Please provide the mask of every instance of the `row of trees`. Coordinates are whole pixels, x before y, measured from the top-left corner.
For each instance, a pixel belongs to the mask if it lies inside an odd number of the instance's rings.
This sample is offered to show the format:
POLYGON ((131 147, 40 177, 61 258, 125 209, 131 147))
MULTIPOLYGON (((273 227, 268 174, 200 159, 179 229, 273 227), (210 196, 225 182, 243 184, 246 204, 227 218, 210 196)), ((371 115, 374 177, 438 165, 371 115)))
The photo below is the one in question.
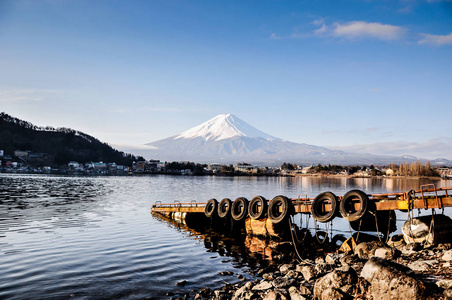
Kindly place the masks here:
POLYGON ((419 161, 417 161, 410 164, 406 163, 401 163, 398 167, 394 164, 392 164, 390 168, 394 171, 394 175, 407 176, 438 176, 438 174, 435 169, 433 169, 429 161, 424 165, 419 161))
MULTIPOLYGON (((392 163, 389 168, 393 171, 393 175, 398 176, 438 176, 437 171, 432 167, 430 162, 426 162, 424 166, 421 161, 417 161, 412 163, 402 163, 398 166, 392 163)), ((373 176, 379 175, 383 175, 384 173, 373 165, 367 166, 345 166, 332 164, 324 165, 318 164, 317 166, 313 166, 309 172, 309 173, 322 174, 338 174, 344 172, 346 172, 351 175, 361 170, 365 170, 370 171, 373 176)), ((295 170, 298 165, 293 165, 289 163, 284 163, 280 166, 282 170, 295 170)), ((386 168, 382 168, 383 170, 386 168)))

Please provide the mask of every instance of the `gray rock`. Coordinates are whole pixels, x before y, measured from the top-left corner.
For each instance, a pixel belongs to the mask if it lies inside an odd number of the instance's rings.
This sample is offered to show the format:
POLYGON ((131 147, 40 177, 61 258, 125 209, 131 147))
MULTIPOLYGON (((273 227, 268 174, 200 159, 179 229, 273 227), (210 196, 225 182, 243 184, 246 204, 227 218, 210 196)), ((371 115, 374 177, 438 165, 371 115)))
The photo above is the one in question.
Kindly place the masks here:
POLYGON ((289 271, 294 269, 294 266, 291 264, 284 264, 280 266, 279 271, 284 275, 288 273, 289 271))
POLYGON ((249 290, 245 287, 247 286, 245 285, 243 286, 236 291, 235 292, 232 299, 242 299, 244 298, 244 294, 249 290))
POLYGON ((256 291, 260 291, 267 290, 273 287, 272 283, 267 281, 263 281, 253 287, 252 290, 256 291))
POLYGON ((183 287, 184 286, 187 284, 187 280, 182 280, 184 281, 177 282, 176 285, 179 286, 183 287))
POLYGON ((447 261, 452 261, 452 250, 448 250, 446 251, 445 251, 442 257, 442 260, 447 261))
POLYGON ((404 238, 407 243, 427 243, 433 245, 437 245, 441 243, 448 243, 452 242, 452 219, 446 215, 440 214, 430 215, 422 216, 408 220, 402 227, 402 231, 404 238), (431 226, 433 221, 434 226, 431 226))
POLYGON ((301 295, 310 295, 312 294, 311 290, 306 287, 302 285, 300 285, 299 291, 301 295))
POLYGON ((328 265, 325 263, 321 264, 316 264, 315 267, 316 270, 318 275, 321 275, 325 274, 332 269, 331 266, 332 265, 328 265))
POLYGON ((384 247, 382 248, 380 248, 376 249, 374 254, 376 258, 377 257, 391 260, 395 258, 396 254, 396 250, 392 248, 384 247))
POLYGON ((299 277, 299 273, 293 270, 291 270, 284 276, 291 278, 297 278, 299 277))
POLYGON ((295 282, 296 281, 292 278, 283 277, 279 277, 272 281, 272 285, 276 288, 285 288, 290 286, 294 284, 295 282))
POLYGON ((271 291, 265 296, 264 300, 277 300, 281 299, 277 292, 273 291, 271 291))
POLYGON ((311 265, 310 266, 306 265, 307 266, 303 266, 300 271, 307 282, 308 281, 309 281, 317 276, 318 273, 315 267, 311 265))
POLYGON ((437 249, 440 250, 448 250, 452 249, 452 243, 440 243, 439 245, 438 243, 437 249))
POLYGON ((450 288, 448 289, 446 289, 443 293, 444 299, 447 300, 452 300, 452 289, 450 288))
POLYGON ((415 253, 416 253, 421 250, 422 250, 422 245, 418 243, 411 243, 409 244, 405 244, 407 245, 403 246, 401 250, 403 254, 408 255, 415 253))
POLYGON ((245 286, 247 290, 251 290, 251 289, 254 285, 254 283, 250 281, 246 283, 245 286))
POLYGON ((408 267, 415 271, 421 272, 423 271, 427 271, 429 268, 429 264, 428 264, 423 261, 415 261, 409 264, 408 263, 408 267))
POLYGON ((452 280, 448 279, 443 279, 445 280, 441 280, 437 282, 436 281, 436 285, 440 288, 445 289, 451 289, 452 287, 452 280))
POLYGON ((340 259, 341 264, 344 265, 348 265, 352 264, 355 260, 356 256, 354 255, 346 255, 340 259))
POLYGON ((331 253, 327 254, 325 258, 325 262, 328 264, 335 265, 339 265, 341 262, 341 257, 342 259, 345 255, 345 253, 340 254, 336 254, 331 253))
POLYGON ((298 291, 296 287, 290 287, 289 290, 290 300, 305 300, 306 298, 298 291))
POLYGON ((388 247, 393 248, 400 250, 402 249, 402 247, 406 245, 406 243, 403 237, 403 234, 398 234, 400 235, 394 235, 388 239, 387 243, 386 243, 388 247))
POLYGON ((382 247, 383 245, 381 242, 377 241, 373 241, 371 242, 366 242, 358 244, 355 249, 355 254, 357 254, 359 258, 363 259, 367 259, 373 257, 376 249, 382 247))
POLYGON ((334 288, 328 288, 324 290, 323 290, 321 294, 317 296, 318 299, 323 300, 340 300, 344 299, 351 298, 351 297, 343 293, 340 289, 334 288))
POLYGON ((375 257, 368 260, 361 272, 361 276, 371 283, 371 292, 372 296, 375 300, 384 299, 422 299, 425 292, 425 287, 423 283, 418 281, 412 276, 413 274, 412 270, 406 267, 385 259, 375 257))
POLYGON ((348 272, 344 272, 339 270, 335 270, 320 278, 315 282, 314 289, 314 298, 323 299, 341 299, 345 296, 353 297, 356 291, 357 276, 356 273, 348 272), (332 291, 326 291, 330 289, 332 291))
POLYGON ((320 256, 315 259, 315 264, 325 264, 325 259, 322 257, 320 256))

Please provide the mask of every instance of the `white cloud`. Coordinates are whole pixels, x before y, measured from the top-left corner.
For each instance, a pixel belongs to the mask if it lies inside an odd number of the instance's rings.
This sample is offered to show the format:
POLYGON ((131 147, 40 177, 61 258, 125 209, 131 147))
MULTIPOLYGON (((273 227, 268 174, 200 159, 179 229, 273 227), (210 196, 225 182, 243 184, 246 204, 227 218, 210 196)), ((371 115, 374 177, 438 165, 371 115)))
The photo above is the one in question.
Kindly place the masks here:
POLYGON ((349 39, 366 38, 374 38, 382 40, 395 40, 399 39, 403 37, 405 33, 405 29, 399 26, 390 25, 378 23, 370 23, 362 21, 352 21, 344 24, 338 23, 334 23, 331 29, 331 33, 333 36, 345 38, 349 39))
POLYGON ((452 154, 450 150, 452 147, 452 138, 443 137, 433 139, 423 142, 409 142, 405 141, 387 142, 345 146, 331 146, 328 148, 360 153, 368 153, 386 155, 394 155, 398 156, 405 155, 412 155, 421 158, 431 159, 444 158, 452 160, 452 154))
POLYGON ((417 43, 422 44, 428 44, 437 46, 446 45, 451 45, 452 43, 452 33, 451 33, 447 35, 440 35, 424 34, 420 34, 424 37, 417 43))
POLYGON ((49 95, 61 92, 57 90, 43 89, 0 89, 0 103, 8 103, 22 101, 32 102, 44 100, 49 95))

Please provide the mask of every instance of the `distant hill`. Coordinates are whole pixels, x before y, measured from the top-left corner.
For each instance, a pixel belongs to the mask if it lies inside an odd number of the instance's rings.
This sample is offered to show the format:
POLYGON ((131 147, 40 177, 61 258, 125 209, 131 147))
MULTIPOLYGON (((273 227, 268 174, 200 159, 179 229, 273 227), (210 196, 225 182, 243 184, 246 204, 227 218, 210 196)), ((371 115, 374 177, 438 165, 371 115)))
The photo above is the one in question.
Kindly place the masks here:
MULTIPOLYGON (((243 161, 261 164, 279 164, 286 161, 305 165, 316 164, 336 164, 347 165, 358 164, 362 165, 399 163, 406 162, 410 163, 418 160, 428 161, 410 156, 390 156, 348 152, 302 143, 295 143, 272 136, 257 129, 232 114, 221 114, 199 125, 174 136, 161 140, 146 144, 150 148, 134 152, 147 157, 157 157, 162 160, 186 160, 198 162, 221 162, 226 163, 243 161)), ((442 164, 450 164, 450 161, 444 160, 442 164)))
POLYGON ((68 128, 38 127, 26 121, 15 118, 3 112, 0 115, 0 150, 4 150, 4 154, 13 156, 15 150, 29 151, 36 154, 42 154, 40 162, 56 166, 66 164, 70 161, 76 161, 82 163, 94 161, 102 161, 107 163, 114 162, 120 165, 131 165, 133 161, 138 159, 135 156, 119 151, 91 136, 82 132, 68 128))

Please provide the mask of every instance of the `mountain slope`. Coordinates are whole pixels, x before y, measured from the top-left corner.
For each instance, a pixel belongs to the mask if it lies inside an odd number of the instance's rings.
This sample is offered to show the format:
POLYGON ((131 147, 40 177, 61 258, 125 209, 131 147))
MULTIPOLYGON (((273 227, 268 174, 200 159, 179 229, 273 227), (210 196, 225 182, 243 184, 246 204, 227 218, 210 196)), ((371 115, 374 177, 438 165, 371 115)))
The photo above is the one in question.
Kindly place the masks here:
POLYGON ((329 163, 334 164, 374 164, 379 163, 383 164, 396 163, 403 161, 413 161, 417 158, 406 158, 391 156, 380 156, 368 154, 357 154, 301 143, 294 143, 271 136, 255 128, 233 115, 229 114, 223 114, 215 117, 210 120, 177 135, 161 140, 146 144, 151 149, 139 154, 164 160, 186 160, 202 162, 223 162, 227 163, 241 161, 260 163, 278 162, 285 161, 307 164, 329 163))
POLYGON ((15 150, 25 150, 37 153, 46 153, 49 157, 45 163, 56 165, 65 164, 70 161, 77 161, 82 163, 92 161, 115 162, 119 164, 130 165, 137 158, 119 151, 91 136, 79 131, 67 128, 39 127, 27 122, 13 117, 3 112, 0 115, 0 149, 5 151, 5 155, 13 155, 15 150))

